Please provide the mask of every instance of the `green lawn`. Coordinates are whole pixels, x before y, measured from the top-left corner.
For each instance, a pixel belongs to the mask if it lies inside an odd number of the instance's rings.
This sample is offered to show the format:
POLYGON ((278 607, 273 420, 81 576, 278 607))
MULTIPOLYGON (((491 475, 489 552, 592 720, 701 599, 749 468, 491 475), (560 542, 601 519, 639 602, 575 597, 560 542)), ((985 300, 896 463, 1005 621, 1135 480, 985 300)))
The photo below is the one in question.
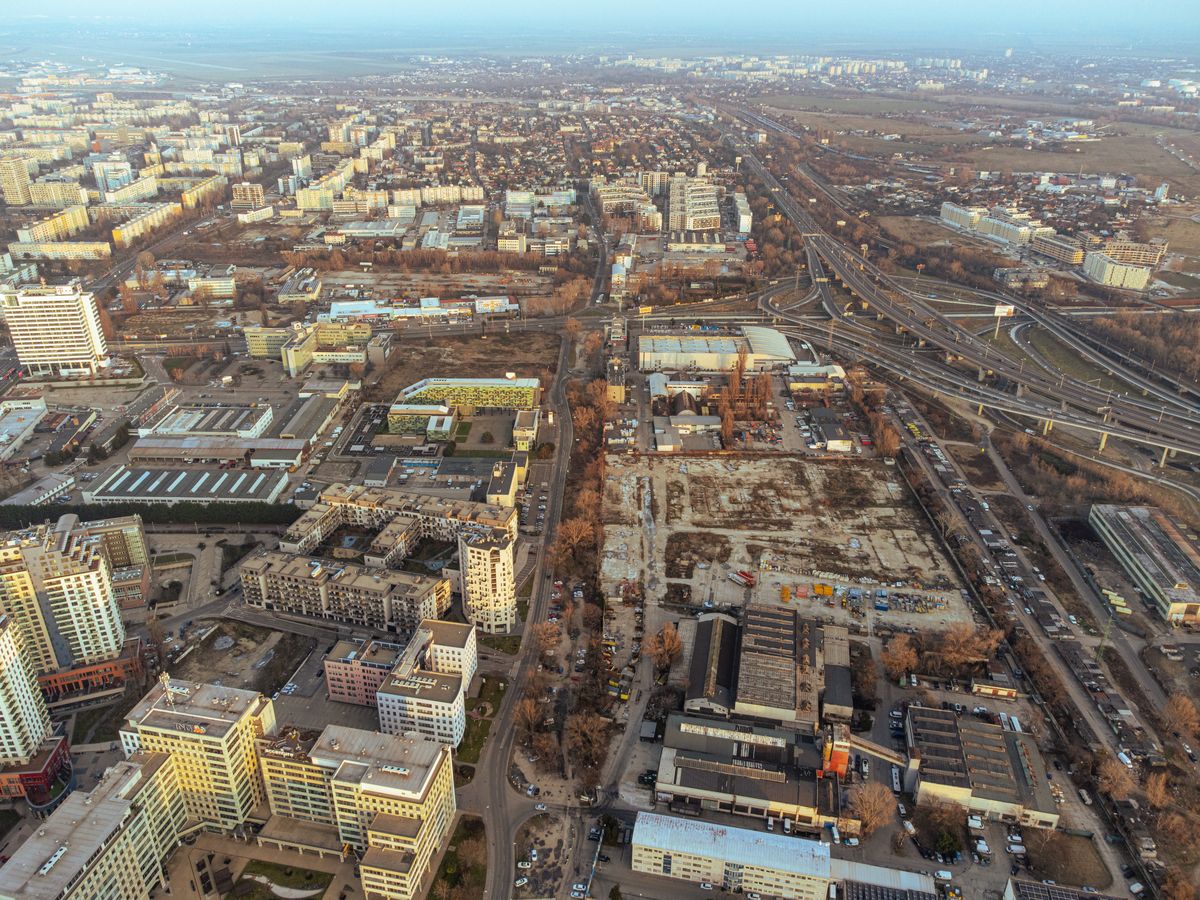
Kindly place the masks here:
POLYGON ((514 655, 519 651, 520 645, 520 636, 516 635, 502 635, 480 634, 477 641, 490 648, 509 655, 514 655))
POLYGON ((152 564, 156 567, 161 567, 181 563, 193 563, 195 560, 195 555, 188 552, 171 552, 173 553, 158 554, 151 557, 152 564))
POLYGON ((457 447, 453 456, 460 457, 488 458, 507 459, 512 457, 512 450, 468 449, 464 449, 461 447, 457 447))
POLYGON ((253 875, 259 875, 265 877, 278 887, 315 890, 326 888, 332 880, 332 874, 305 869, 301 867, 284 866, 266 861, 250 860, 241 874, 243 878, 253 875))
POLYGON ((468 436, 471 430, 473 423, 469 421, 463 421, 458 423, 454 438, 455 441, 464 441, 468 436))
POLYGON ((468 717, 463 739, 458 749, 457 757, 460 762, 474 765, 479 762, 482 750, 490 732, 492 720, 468 717))
POLYGON ((507 687, 507 680, 502 677, 494 676, 487 676, 483 681, 478 699, 480 701, 487 702, 493 710, 497 711, 504 698, 507 687))

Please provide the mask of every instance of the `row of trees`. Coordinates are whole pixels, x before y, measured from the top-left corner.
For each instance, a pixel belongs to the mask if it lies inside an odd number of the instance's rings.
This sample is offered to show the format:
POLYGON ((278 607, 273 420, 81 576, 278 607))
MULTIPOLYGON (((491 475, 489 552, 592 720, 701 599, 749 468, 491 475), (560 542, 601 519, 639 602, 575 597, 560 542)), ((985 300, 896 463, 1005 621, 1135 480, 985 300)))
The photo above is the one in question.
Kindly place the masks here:
POLYGON ((958 623, 941 632, 926 632, 915 635, 903 633, 893 636, 883 648, 881 659, 889 678, 896 679, 903 675, 917 671, 947 677, 963 678, 979 671, 994 655, 1005 634, 1000 630, 974 626, 968 623, 958 623))
POLYGON ((1200 320, 1188 313, 1179 312, 1148 316, 1122 312, 1115 316, 1096 318, 1089 321, 1085 327, 1115 349, 1129 353, 1157 369, 1183 376, 1189 379, 1200 379, 1200 355, 1194 351, 1200 344, 1200 320))

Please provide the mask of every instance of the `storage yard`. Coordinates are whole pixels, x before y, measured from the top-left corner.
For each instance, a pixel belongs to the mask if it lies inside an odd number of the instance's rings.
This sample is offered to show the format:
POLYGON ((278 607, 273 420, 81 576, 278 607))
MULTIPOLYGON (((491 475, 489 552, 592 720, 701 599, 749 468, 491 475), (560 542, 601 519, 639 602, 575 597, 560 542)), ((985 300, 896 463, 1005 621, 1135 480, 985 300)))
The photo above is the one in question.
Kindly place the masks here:
POLYGON ((650 456, 610 457, 606 477, 603 517, 605 539, 601 572, 602 588, 608 596, 617 596, 623 582, 644 582, 647 601, 699 608, 739 607, 749 603, 784 605, 860 630, 877 626, 939 628, 972 620, 956 576, 925 519, 883 461, 811 461, 774 454, 763 457, 650 456))

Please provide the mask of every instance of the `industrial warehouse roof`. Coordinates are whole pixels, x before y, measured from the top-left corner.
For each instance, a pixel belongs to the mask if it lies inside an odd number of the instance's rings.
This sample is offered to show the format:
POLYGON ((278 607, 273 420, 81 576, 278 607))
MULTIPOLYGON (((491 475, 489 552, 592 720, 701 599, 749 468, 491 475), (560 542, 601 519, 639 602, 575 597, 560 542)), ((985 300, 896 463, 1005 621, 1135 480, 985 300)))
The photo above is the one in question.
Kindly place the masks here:
POLYGON ((633 839, 634 846, 644 846, 669 852, 710 857, 741 865, 788 872, 793 874, 828 879, 830 875, 830 845, 797 837, 707 823, 692 819, 638 812, 633 839))
POLYGON ((745 338, 749 341, 751 352, 760 357, 770 357, 783 361, 795 362, 796 358, 795 354, 784 334, 775 329, 762 326, 743 326, 742 331, 745 338))
POLYGON ((287 474, 281 471, 221 469, 214 467, 189 469, 118 466, 102 476, 84 492, 86 502, 112 503, 145 501, 165 503, 182 502, 273 502, 286 486, 287 474))

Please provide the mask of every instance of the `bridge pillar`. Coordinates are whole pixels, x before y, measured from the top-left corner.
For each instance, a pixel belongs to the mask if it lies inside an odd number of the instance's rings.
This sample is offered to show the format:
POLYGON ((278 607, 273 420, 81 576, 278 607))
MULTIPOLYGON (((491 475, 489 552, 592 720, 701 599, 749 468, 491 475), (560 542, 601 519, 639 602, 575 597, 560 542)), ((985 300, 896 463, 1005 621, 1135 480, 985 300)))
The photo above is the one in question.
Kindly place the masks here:
POLYGON ((1162 453, 1159 462, 1159 468, 1165 468, 1166 463, 1168 458, 1169 451, 1167 447, 1163 447, 1162 453))
POLYGON ((978 382, 983 382, 986 380, 987 374, 986 370, 982 366, 978 368, 977 379, 978 382))
POLYGON ((978 406, 977 415, 982 416, 984 412, 984 404, 981 402, 978 406))
POLYGON ((1105 450, 1108 437, 1108 432, 1102 432, 1100 438, 1098 449, 1101 453, 1105 450))
POLYGON ((1066 399, 1060 400, 1060 409, 1065 412, 1067 409, 1067 403, 1066 399))
POLYGON ((1043 421, 1043 425, 1042 434, 1047 436, 1051 431, 1053 427, 1053 420, 1047 419, 1043 421))
POLYGON ((1015 394, 1016 397, 1019 398, 1023 397, 1025 393, 1025 385, 1019 381, 1016 385, 1015 394))

